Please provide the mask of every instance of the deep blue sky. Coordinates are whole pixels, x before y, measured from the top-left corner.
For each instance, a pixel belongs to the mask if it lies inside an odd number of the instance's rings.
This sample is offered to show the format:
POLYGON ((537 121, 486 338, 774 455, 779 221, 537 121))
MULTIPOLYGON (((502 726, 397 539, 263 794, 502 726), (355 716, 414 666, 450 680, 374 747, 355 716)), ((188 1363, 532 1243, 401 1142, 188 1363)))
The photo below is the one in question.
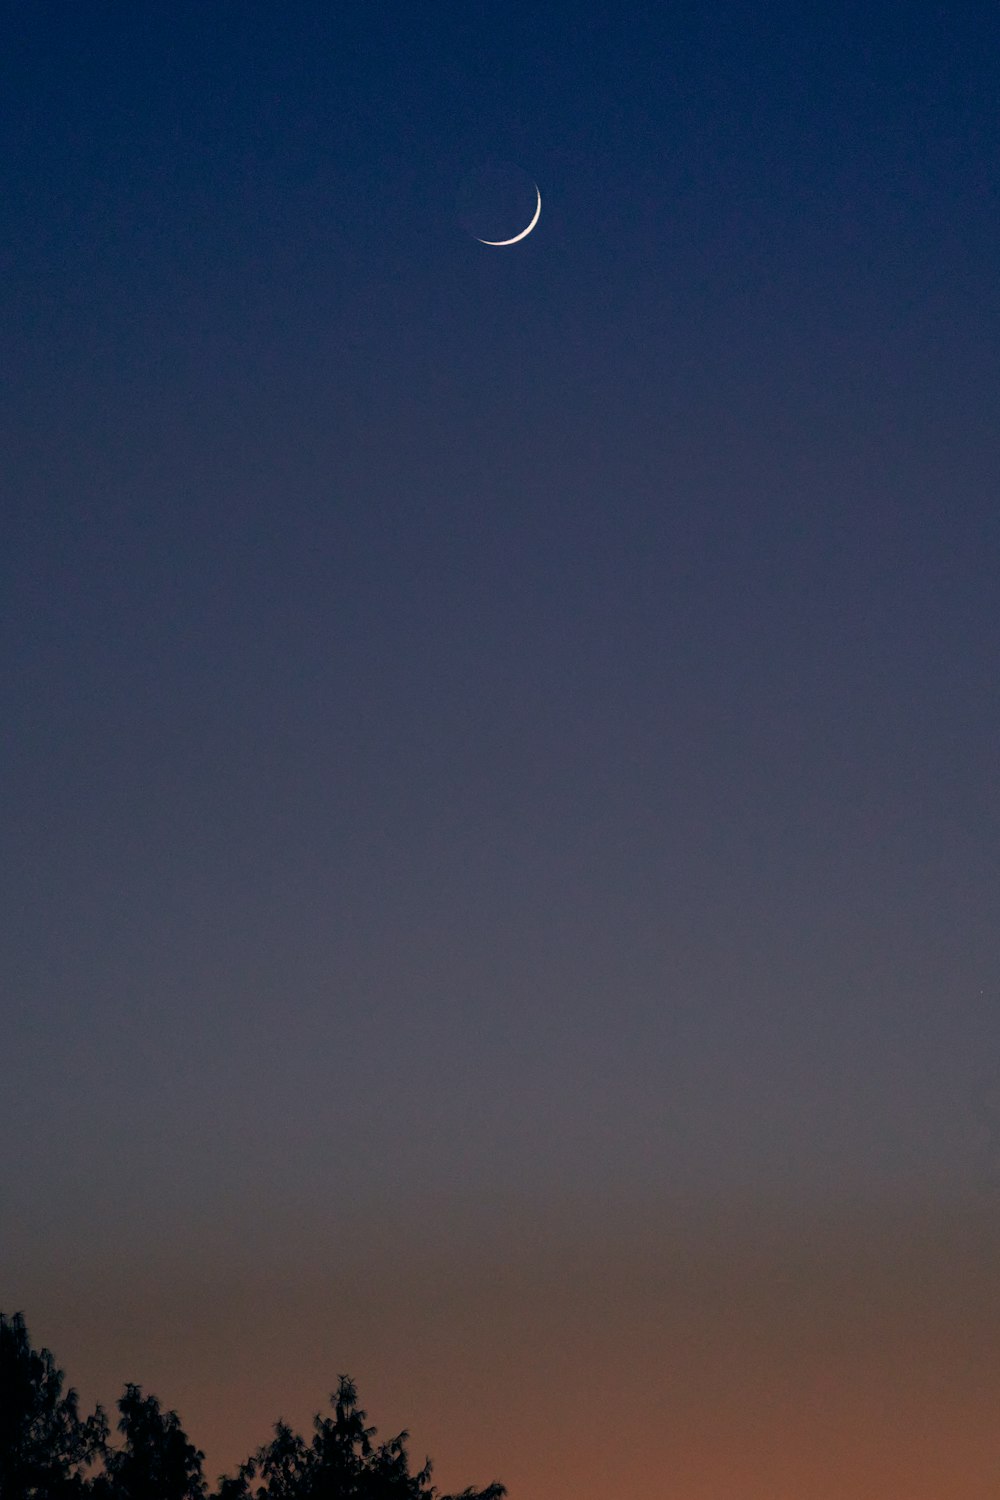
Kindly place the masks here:
POLYGON ((997 776, 1000 537, 1000 24, 994 7, 911 4, 894 5, 613 7, 109 5, 6 7, 0 76, 2 913, 5 1089, 0 1104, 11 1272, 82 1253, 111 1286, 121 1246, 235 1244, 295 1224, 287 1255, 332 1222, 377 1240, 389 1207, 433 1203, 443 1237, 494 1202, 571 1203, 580 1224, 602 1221, 610 1202, 990 1202, 997 1186, 999 937, 997 776), (499 157, 539 182, 543 218, 522 245, 491 252, 468 237, 455 210, 463 175, 499 157))

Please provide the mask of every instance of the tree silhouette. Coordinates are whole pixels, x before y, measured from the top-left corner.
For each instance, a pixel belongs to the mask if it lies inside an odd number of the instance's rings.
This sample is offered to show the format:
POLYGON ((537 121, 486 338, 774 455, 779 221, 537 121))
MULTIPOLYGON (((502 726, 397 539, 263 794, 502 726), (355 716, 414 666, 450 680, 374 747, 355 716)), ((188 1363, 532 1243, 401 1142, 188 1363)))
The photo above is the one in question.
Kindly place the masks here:
MULTIPOLYGON (((80 1419, 76 1392, 62 1389, 64 1377, 47 1349, 33 1350, 22 1314, 0 1315, 0 1500, 207 1500, 202 1453, 188 1440, 175 1410, 162 1411, 158 1400, 136 1384, 127 1384, 118 1404, 121 1446, 110 1446, 107 1417, 99 1405, 87 1419, 80 1419), (98 1473, 86 1472, 99 1463, 98 1473)), ((431 1482, 431 1462, 411 1474, 405 1432, 379 1444, 360 1404, 351 1378, 342 1375, 331 1397, 332 1415, 315 1417, 309 1441, 279 1420, 270 1442, 260 1447, 233 1476, 222 1476, 214 1500, 502 1500, 507 1490, 496 1482, 481 1490, 469 1488, 454 1496, 441 1496, 431 1482)))
POLYGON ((103 1453, 108 1428, 105 1416, 100 1406, 86 1420, 80 1420, 77 1394, 72 1388, 63 1393, 64 1375, 47 1349, 33 1350, 22 1313, 7 1316, 0 1312, 0 1500, 73 1500, 88 1490, 85 1468, 103 1453))
POLYGON ((188 1441, 175 1410, 163 1413, 155 1395, 143 1395, 140 1385, 128 1383, 118 1403, 120 1417, 118 1428, 125 1441, 119 1449, 106 1449, 104 1457, 105 1475, 95 1483, 95 1500, 203 1500, 206 1488, 202 1467, 204 1455, 188 1441))
POLYGON ((313 1438, 308 1442, 283 1422, 276 1423, 274 1439, 257 1450, 234 1478, 220 1479, 219 1500, 436 1500, 501 1500, 507 1491, 497 1482, 482 1490, 466 1489, 460 1497, 440 1496, 430 1481, 432 1466, 429 1459, 417 1473, 411 1474, 406 1446, 409 1434, 405 1431, 383 1443, 375 1444, 376 1428, 366 1426, 366 1412, 358 1406, 357 1389, 349 1377, 341 1376, 331 1399, 333 1416, 315 1415, 313 1438))

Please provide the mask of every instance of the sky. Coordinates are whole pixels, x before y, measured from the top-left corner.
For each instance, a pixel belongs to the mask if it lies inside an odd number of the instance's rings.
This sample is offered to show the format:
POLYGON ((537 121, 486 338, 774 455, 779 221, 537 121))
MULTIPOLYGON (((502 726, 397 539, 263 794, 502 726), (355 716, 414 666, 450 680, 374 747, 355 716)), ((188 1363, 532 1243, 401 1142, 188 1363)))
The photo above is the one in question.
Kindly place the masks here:
POLYGON ((1000 1485, 1000 1301, 992 1272, 1000 1246, 1000 675, 1000 17, 986 4, 453 5, 137 4, 7 7, 0 67, 0 973, 5 994, 0 1108, 0 1307, 21 1309, 86 1399, 109 1403, 134 1379, 176 1408, 214 1476, 264 1440, 278 1416, 306 1425, 346 1369, 384 1434, 406 1427, 445 1487, 504 1479, 513 1499, 986 1500, 1000 1485), (543 213, 529 238, 502 250, 476 243, 467 190, 499 166, 538 186, 543 213))

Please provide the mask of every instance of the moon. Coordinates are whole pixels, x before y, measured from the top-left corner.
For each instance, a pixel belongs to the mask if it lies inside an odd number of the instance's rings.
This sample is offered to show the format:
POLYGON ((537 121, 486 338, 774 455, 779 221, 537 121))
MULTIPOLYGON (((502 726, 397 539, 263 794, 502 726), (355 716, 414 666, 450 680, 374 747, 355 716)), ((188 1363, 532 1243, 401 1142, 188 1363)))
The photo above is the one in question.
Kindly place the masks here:
POLYGON ((541 196, 539 187, 534 183, 537 196, 537 204, 533 216, 527 226, 521 232, 509 239, 498 241, 489 241, 476 236, 480 243, 493 247, 503 247, 515 244, 524 239, 533 231, 539 221, 541 210, 541 196))

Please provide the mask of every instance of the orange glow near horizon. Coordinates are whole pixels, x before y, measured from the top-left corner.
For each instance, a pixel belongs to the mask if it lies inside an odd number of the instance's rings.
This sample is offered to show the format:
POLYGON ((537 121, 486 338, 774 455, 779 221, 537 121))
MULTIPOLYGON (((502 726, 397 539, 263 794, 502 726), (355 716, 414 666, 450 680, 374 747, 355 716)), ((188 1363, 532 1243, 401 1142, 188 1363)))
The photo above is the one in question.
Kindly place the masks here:
POLYGON ((111 1402, 124 1379, 137 1379, 179 1412, 189 1435, 205 1449, 210 1481, 265 1439, 278 1416, 305 1431, 342 1370, 355 1376, 366 1411, 384 1438, 408 1428, 412 1457, 433 1457, 436 1482, 444 1492, 501 1478, 514 1500, 596 1500, 619 1494, 693 1500, 995 1500, 1000 1469, 998 1319, 993 1228, 959 1234, 931 1215, 884 1233, 862 1220, 838 1230, 742 1227, 677 1234, 663 1229, 595 1238, 552 1228, 534 1244, 438 1249, 400 1257, 359 1244, 325 1268, 314 1247, 294 1271, 251 1278, 212 1264, 164 1269, 151 1296, 131 1273, 119 1283, 121 1301, 82 1311, 68 1307, 35 1334, 49 1343, 84 1398, 111 1402))

